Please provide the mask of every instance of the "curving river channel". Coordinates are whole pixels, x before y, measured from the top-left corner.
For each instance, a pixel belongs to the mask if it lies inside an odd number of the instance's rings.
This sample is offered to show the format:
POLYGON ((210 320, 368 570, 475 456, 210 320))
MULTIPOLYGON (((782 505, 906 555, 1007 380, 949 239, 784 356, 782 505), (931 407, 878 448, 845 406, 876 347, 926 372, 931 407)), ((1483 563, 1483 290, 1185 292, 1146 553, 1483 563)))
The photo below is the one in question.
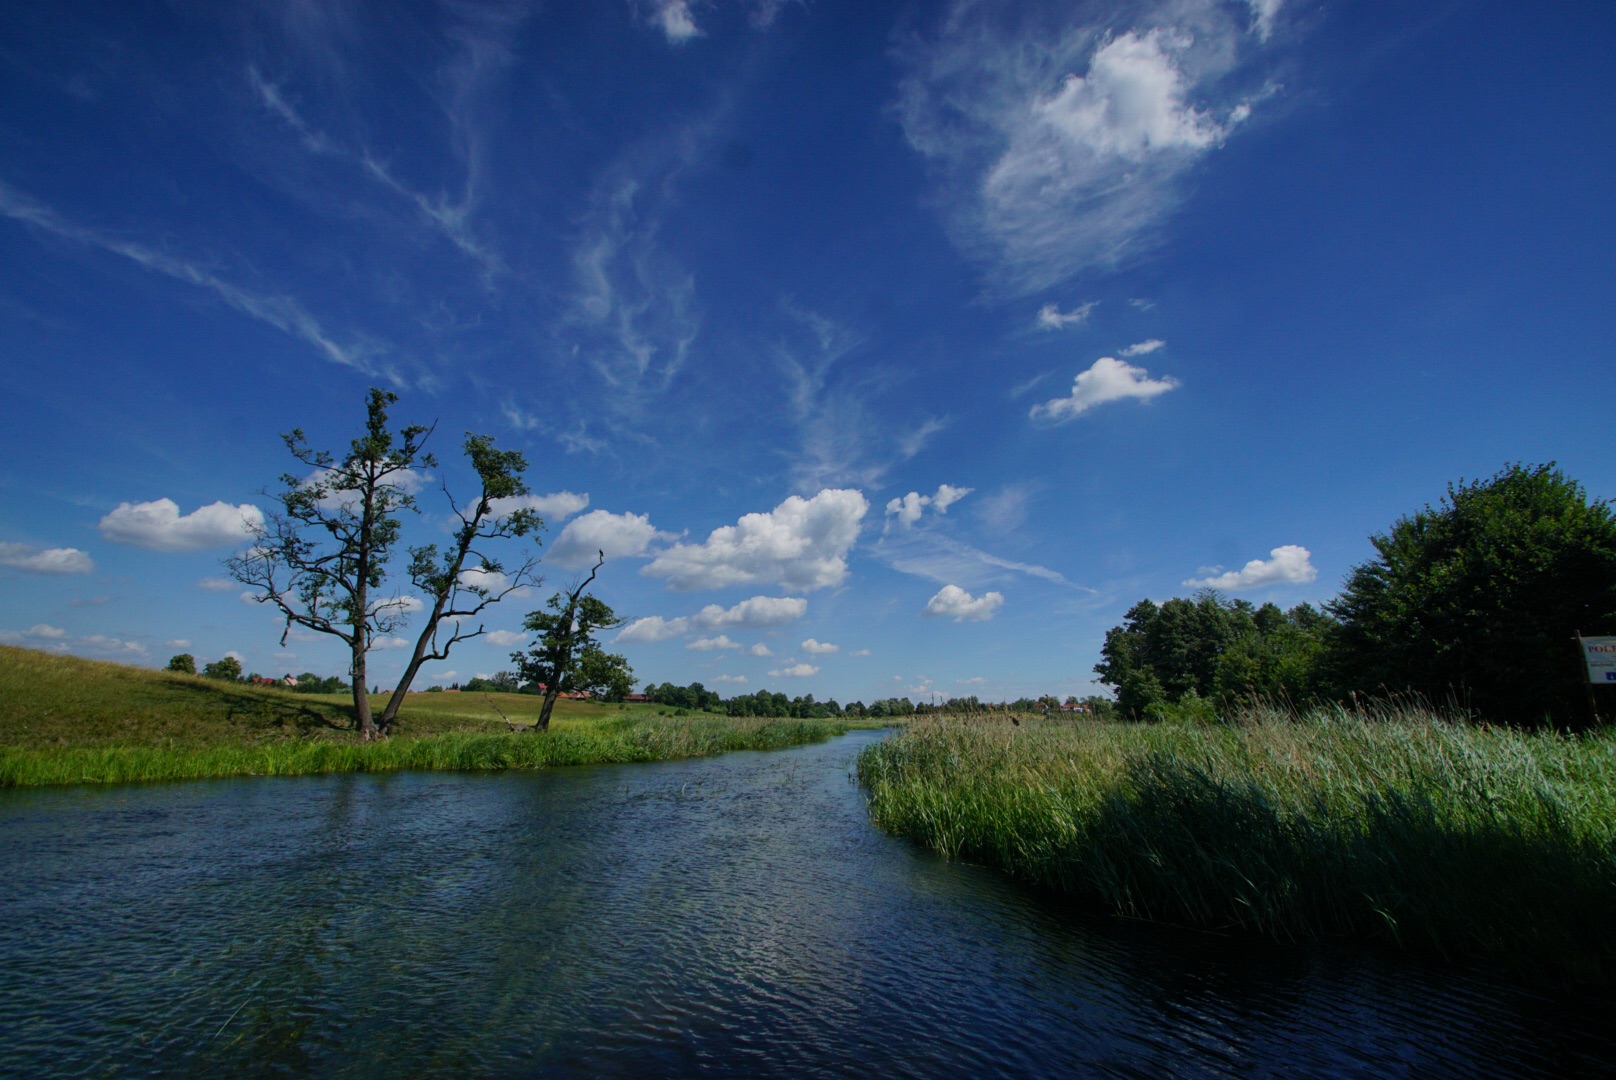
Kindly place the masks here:
POLYGON ((0 1074, 685 1075, 851 1074, 1073 1076, 1252 1075, 1592 1075, 1616 1068, 1611 1003, 1531 994, 1504 983, 1357 948, 1294 948, 1080 915, 981 868, 949 863, 872 829, 851 773, 856 753, 879 733, 854 733, 819 746, 683 762, 499 774, 421 773, 0 792, 0 1074))

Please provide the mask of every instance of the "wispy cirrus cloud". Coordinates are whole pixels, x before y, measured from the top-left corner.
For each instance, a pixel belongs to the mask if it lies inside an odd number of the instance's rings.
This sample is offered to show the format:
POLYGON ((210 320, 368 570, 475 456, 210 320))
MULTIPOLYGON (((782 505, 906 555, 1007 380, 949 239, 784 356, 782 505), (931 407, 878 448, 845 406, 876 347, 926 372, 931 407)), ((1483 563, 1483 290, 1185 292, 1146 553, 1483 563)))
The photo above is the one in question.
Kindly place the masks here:
POLYGON ((107 234, 71 222, 48 207, 0 182, 0 214, 65 240, 121 256, 149 270, 209 291, 235 310, 305 342, 330 361, 369 375, 380 375, 398 384, 402 379, 378 360, 384 350, 375 342, 364 338, 340 342, 299 302, 291 297, 260 294, 233 284, 198 263, 149 246, 107 234))
POLYGON ((1182 175, 1231 136, 1263 92, 1264 48, 1280 5, 1278 0, 1255 0, 1250 22, 1221 0, 1164 0, 1154 3, 996 5, 954 0, 931 33, 913 36, 899 47, 904 77, 896 110, 908 140, 932 165, 955 240, 964 250, 990 265, 997 288, 1016 295, 1046 288, 1083 269, 1111 265, 1149 246, 1156 231, 1181 201, 1182 175))
POLYGON ((1056 304, 1050 303, 1043 306, 1039 311, 1037 317, 1037 324, 1039 328, 1047 330, 1058 330, 1085 324, 1098 303, 1090 301, 1079 305, 1070 311, 1062 312, 1056 304))
POLYGON ((711 115, 673 125, 662 133, 628 147, 596 178, 570 249, 572 288, 556 331, 559 338, 595 371, 611 391, 614 408, 635 413, 646 394, 666 389, 684 365, 701 328, 695 277, 660 240, 661 227, 681 181, 719 129, 722 107, 711 115))
MULTIPOLYGON (((506 269, 501 257, 472 230, 471 219, 476 206, 475 162, 467 161, 462 189, 456 200, 441 193, 432 197, 410 187, 396 175, 390 163, 367 147, 353 148, 311 125, 291 102, 283 86, 264 77, 256 66, 248 65, 247 81, 265 108, 291 129, 307 152, 344 164, 410 206, 422 221, 480 267, 486 285, 506 269)), ((477 140, 463 136, 460 141, 466 147, 475 146, 477 140)))
POLYGON ((992 582, 1003 581, 1013 575, 1022 575, 1084 592, 1094 591, 1069 580, 1065 575, 1042 565, 1004 558, 928 529, 887 536, 869 550, 894 570, 946 584, 963 581, 975 587, 992 582))

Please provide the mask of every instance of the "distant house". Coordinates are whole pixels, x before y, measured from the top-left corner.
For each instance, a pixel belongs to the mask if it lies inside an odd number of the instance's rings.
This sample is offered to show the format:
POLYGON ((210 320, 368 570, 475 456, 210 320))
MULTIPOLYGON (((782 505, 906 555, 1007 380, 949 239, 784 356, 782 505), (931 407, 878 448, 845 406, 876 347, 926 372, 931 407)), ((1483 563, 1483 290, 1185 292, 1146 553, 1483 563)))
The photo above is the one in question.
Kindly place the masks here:
POLYGON ((647 703, 650 699, 646 694, 640 693, 632 693, 625 696, 623 700, 627 702, 647 703))

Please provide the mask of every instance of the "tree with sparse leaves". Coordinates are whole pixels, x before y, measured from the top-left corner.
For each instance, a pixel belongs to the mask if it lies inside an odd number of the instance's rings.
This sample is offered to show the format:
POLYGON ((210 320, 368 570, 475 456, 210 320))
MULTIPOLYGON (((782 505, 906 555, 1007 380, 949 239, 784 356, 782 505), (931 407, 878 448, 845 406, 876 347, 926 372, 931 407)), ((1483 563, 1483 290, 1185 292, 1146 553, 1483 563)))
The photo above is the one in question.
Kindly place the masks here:
POLYGON ((248 551, 226 562, 230 574, 279 611, 284 621, 282 643, 294 626, 338 638, 347 648, 357 728, 366 740, 388 736, 413 679, 424 663, 446 658, 454 645, 485 633, 476 617, 492 604, 536 581, 536 557, 528 557, 508 572, 487 547, 495 541, 525 537, 543 527, 532 509, 505 509, 529 491, 522 477, 528 463, 520 452, 495 450, 491 436, 467 434, 463 449, 481 484, 477 498, 462 507, 443 485, 443 491, 458 522, 446 550, 435 544, 409 548, 408 577, 419 598, 383 591, 403 533, 402 512, 417 510, 414 493, 422 470, 438 466, 425 447, 433 428, 419 424, 391 430, 387 412, 398 396, 376 388, 369 391, 364 432, 341 458, 310 447, 301 428, 282 436, 289 453, 312 473, 281 476, 282 489, 271 496, 278 503, 248 551), (366 692, 368 655, 378 642, 402 630, 416 609, 423 620, 401 677, 379 717, 374 717, 366 692))

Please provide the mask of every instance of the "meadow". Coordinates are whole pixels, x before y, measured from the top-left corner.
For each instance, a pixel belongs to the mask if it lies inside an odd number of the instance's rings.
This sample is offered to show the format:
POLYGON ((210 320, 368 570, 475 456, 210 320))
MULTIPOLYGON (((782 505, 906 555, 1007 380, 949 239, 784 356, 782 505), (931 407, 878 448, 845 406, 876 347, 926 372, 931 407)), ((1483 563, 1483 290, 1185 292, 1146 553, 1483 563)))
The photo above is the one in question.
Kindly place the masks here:
POLYGON ((1472 725, 1412 705, 1369 710, 1325 709, 1302 715, 1256 706, 1221 724, 1127 724, 1021 718, 924 720, 862 754, 858 771, 876 824, 956 858, 992 865, 1102 911, 1217 930, 1255 932, 1283 941, 1349 936, 1502 968, 1526 979, 1609 985, 1616 971, 1616 737, 1575 737, 1472 725))
MULTIPOLYGON (((351 700, 345 695, 308 695, 0 646, 0 787, 412 769, 497 769, 663 760, 750 749, 769 749, 823 740, 848 729, 838 720, 738 719, 706 714, 667 716, 656 706, 559 701, 548 733, 526 732, 538 714, 541 699, 530 694, 412 693, 402 709, 393 739, 362 743, 354 730, 351 700)), ((379 712, 383 695, 371 699, 379 712)))

